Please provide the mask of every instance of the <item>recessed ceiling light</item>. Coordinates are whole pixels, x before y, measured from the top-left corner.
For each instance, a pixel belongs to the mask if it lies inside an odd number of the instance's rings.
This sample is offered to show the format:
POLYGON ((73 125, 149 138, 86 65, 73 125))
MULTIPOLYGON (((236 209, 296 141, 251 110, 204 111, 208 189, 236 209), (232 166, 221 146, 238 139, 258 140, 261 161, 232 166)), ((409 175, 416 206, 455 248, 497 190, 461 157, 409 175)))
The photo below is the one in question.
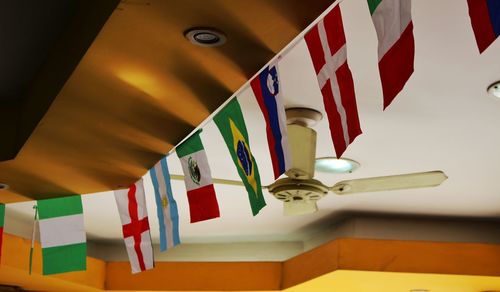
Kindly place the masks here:
POLYGON ((353 160, 346 158, 342 158, 338 159, 334 157, 323 157, 321 158, 317 158, 315 164, 315 169, 320 172, 331 173, 350 173, 357 169, 360 165, 359 163, 353 160))
POLYGON ((500 81, 497 81, 489 86, 487 90, 489 94, 490 94, 498 98, 500 98, 500 81))
POLYGON ((10 187, 6 184, 2 183, 0 183, 0 190, 4 190, 9 188, 10 187))
POLYGON ((185 37, 192 43, 196 45, 208 47, 216 46, 220 46, 226 42, 226 36, 221 32, 217 30, 210 28, 191 28, 184 33, 185 37))

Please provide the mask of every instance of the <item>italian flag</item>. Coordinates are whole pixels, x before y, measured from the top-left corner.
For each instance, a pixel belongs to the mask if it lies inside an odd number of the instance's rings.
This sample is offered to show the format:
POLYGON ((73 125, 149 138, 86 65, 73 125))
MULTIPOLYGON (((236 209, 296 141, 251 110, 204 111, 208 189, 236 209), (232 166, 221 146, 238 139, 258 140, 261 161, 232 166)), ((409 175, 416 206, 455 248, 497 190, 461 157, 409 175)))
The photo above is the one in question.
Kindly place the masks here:
POLYGON ((79 271, 86 270, 86 236, 84 226, 83 209, 80 195, 43 200, 37 202, 39 218, 40 238, 42 248, 43 270, 44 275, 75 271, 79 271))
POLYGON ((4 223, 5 211, 5 205, 0 203, 0 261, 1 259, 2 242, 3 236, 4 223))
POLYGON ((191 223, 216 218, 220 216, 219 208, 212 180, 210 169, 204 148, 198 132, 176 148, 176 152, 182 164, 190 211, 191 223))
POLYGON ((411 16, 411 0, 368 0, 369 8, 378 38, 378 51, 379 67, 384 99, 384 109, 388 107, 395 97, 402 89, 414 71, 414 47, 413 26, 411 16))

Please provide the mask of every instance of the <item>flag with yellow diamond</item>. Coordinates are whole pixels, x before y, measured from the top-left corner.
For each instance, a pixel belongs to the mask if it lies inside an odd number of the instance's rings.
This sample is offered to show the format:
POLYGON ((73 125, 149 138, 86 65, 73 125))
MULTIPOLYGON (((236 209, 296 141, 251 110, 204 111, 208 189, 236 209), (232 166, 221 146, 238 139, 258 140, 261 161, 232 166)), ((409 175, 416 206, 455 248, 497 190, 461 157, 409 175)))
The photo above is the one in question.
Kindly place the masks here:
POLYGON ((253 215, 255 216, 266 204, 262 192, 259 171, 255 160, 251 152, 249 139, 241 108, 236 98, 234 98, 214 117, 214 121, 219 129, 229 150, 234 163, 248 193, 253 215))

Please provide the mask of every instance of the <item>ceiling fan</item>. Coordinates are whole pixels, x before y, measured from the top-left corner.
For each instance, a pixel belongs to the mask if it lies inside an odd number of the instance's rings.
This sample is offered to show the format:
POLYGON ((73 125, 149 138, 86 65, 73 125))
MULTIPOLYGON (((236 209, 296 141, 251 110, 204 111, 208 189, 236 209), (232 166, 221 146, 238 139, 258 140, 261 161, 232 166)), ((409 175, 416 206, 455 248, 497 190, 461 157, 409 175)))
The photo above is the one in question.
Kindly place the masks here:
MULTIPOLYGON (((389 191, 394 190, 431 187, 439 186, 448 177, 441 171, 432 171, 357 179, 341 181, 332 186, 327 186, 314 178, 317 132, 311 128, 322 118, 322 114, 314 109, 304 108, 288 108, 286 112, 287 120, 288 139, 291 153, 292 167, 284 174, 288 177, 279 179, 267 186, 263 186, 277 199, 284 202, 284 215, 301 215, 318 211, 317 202, 331 191, 339 195, 344 195, 367 192, 389 191)), ((213 183, 243 186, 242 181, 219 179, 214 178, 213 183)), ((171 175, 171 179, 183 180, 185 176, 179 175, 171 175)))

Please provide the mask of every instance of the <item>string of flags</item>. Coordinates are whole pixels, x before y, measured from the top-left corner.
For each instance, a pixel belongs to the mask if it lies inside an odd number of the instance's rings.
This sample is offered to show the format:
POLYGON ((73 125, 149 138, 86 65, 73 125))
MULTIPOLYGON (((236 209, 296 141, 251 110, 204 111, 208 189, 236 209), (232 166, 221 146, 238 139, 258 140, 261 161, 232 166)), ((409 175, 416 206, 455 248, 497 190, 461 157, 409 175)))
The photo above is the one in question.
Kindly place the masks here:
MULTIPOLYGON (((340 6, 336 5, 303 35, 317 76, 318 85, 321 91, 336 155, 340 157, 357 136, 362 133, 359 120, 352 75, 347 62, 347 49, 340 6)), ((369 11, 378 37, 378 63, 383 95, 383 108, 387 108, 404 87, 414 71, 414 57, 415 51, 411 10, 411 0, 367 0, 369 11)), ((35 218, 39 223, 44 275, 86 270, 86 240, 81 196, 71 196, 37 201, 35 218)), ((249 83, 266 123, 266 133, 275 179, 287 171, 291 165, 287 134, 285 111, 279 75, 279 57, 256 75, 249 83)), ((237 97, 232 99, 214 116, 213 120, 219 130, 247 192, 252 214, 257 215, 266 204, 262 191, 259 170, 251 150, 249 136, 237 97)), ((141 178, 127 189, 114 191, 114 195, 120 216, 124 241, 131 266, 132 274, 154 268, 154 257, 143 182, 141 178)), ((200 129, 175 148, 182 165, 187 193, 191 223, 217 218, 221 215, 207 157, 200 135, 200 129)), ((160 250, 165 251, 180 244, 178 206, 173 196, 166 155, 148 172, 152 180, 159 224, 160 250)), ((467 0, 469 15, 479 51, 483 53, 500 35, 500 0, 467 0)), ((5 205, 0 203, 0 261, 5 211, 5 205)), ((33 230, 33 242, 35 231, 36 223, 33 230)))

